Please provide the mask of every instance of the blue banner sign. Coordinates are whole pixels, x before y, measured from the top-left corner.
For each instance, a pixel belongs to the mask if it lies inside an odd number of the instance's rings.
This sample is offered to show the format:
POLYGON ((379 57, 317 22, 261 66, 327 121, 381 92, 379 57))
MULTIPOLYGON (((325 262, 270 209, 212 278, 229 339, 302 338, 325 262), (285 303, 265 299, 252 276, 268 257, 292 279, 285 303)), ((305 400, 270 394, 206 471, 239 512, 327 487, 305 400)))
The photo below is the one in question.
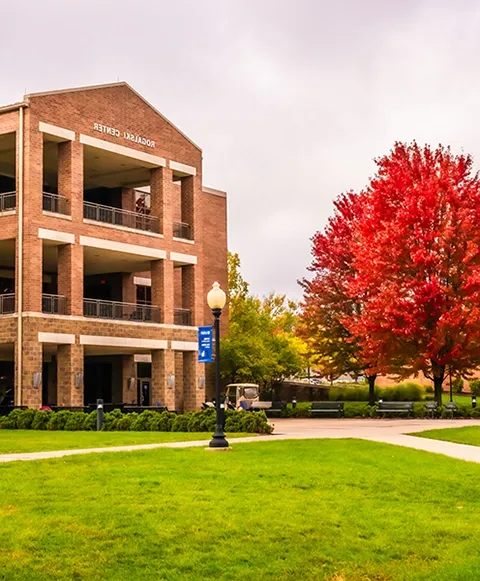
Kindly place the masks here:
POLYGON ((212 326, 200 326, 198 329, 198 362, 203 363, 209 363, 213 361, 212 336, 212 326))

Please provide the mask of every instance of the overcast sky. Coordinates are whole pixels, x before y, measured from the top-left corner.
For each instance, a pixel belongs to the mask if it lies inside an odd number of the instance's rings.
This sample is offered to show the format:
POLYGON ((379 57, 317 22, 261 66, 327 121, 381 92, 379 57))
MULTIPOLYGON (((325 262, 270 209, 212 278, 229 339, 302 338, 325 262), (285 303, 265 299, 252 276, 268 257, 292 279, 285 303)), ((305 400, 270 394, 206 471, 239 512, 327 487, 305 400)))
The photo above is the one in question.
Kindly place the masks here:
POLYGON ((343 190, 362 188, 373 171, 372 158, 388 152, 395 140, 450 144, 456 150, 464 149, 480 160, 479 124, 480 94, 480 3, 475 0, 172 0, 26 0, 2 4, 2 31, 0 37, 0 103, 5 104, 20 100, 25 93, 125 80, 204 149, 204 185, 227 190, 229 198, 229 249, 240 254, 244 276, 259 295, 274 290, 299 298, 297 279, 302 277, 310 260, 310 236, 324 225, 332 209, 332 199, 343 190))

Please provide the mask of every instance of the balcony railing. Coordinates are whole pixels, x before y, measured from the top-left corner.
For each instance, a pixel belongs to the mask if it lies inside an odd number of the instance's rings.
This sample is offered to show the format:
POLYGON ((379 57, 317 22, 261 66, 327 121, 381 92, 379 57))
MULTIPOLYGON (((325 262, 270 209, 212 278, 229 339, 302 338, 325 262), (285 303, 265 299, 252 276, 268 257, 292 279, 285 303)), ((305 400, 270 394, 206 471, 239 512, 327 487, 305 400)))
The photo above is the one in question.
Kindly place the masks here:
POLYGON ((48 193, 43 191, 43 210, 54 213, 65 215, 69 215, 69 200, 63 196, 56 194, 48 193))
POLYGON ((179 325, 188 326, 192 326, 192 314, 190 309, 176 308, 174 311, 174 324, 179 325))
POLYGON ((124 320, 128 320, 134 322, 147 322, 160 323, 160 310, 157 306, 109 301, 85 298, 84 301, 84 316, 89 317, 105 319, 124 320))
POLYGON ((3 212, 15 210, 16 206, 16 192, 8 192, 0 194, 0 212, 3 212))
POLYGON ((10 314, 15 312, 15 293, 10 293, 8 294, 4 294, 0 295, 0 314, 10 314))
POLYGON ((180 222, 173 222, 173 235, 175 238, 179 238, 187 240, 191 240, 192 238, 190 225, 188 223, 180 222))
POLYGON ((47 294, 42 294, 42 311, 43 313, 64 315, 66 312, 66 297, 61 295, 47 294))
POLYGON ((89 202, 84 202, 84 218, 90 220, 115 225, 122 226, 138 230, 160 233, 159 221, 158 217, 148 215, 93 203, 89 202))

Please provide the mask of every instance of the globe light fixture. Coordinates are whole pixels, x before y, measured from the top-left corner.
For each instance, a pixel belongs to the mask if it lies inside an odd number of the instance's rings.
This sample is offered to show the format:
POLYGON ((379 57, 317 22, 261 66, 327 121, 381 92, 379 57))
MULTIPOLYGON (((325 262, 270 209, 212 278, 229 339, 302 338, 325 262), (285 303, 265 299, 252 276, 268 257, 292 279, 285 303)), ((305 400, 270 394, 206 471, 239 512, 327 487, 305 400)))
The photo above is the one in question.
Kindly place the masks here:
POLYGON ((215 432, 209 444, 209 448, 214 449, 229 449, 229 445, 227 441, 223 430, 224 422, 225 404, 221 401, 220 384, 220 317, 223 309, 226 303, 226 294, 220 287, 219 282, 214 282, 211 289, 207 295, 207 303, 211 310, 214 317, 215 349, 215 390, 216 396, 215 400, 216 416, 216 425, 215 432))

